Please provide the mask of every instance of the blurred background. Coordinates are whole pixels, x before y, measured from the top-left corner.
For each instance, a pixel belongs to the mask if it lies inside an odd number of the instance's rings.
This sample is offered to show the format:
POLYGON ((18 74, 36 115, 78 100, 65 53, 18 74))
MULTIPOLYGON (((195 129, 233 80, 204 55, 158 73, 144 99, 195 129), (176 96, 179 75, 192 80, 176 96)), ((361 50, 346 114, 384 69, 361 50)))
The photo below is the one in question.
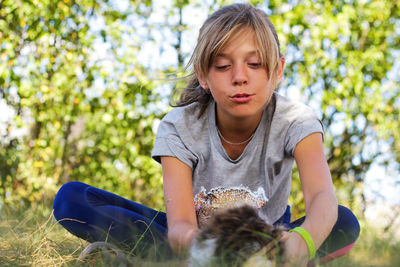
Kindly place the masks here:
MULTIPOLYGON (((170 108, 168 104, 176 98, 183 81, 172 80, 185 74, 185 65, 195 44, 199 28, 209 13, 224 5, 243 1, 203 0, 0 0, 0 211, 32 207, 38 203, 44 203, 50 210, 55 193, 63 183, 76 179, 164 211, 161 168, 150 156, 158 123, 170 108)), ((337 0, 333 1, 301 0, 254 1, 248 1, 268 13, 277 30, 282 51, 286 58, 286 71, 278 92, 293 99, 306 103, 315 109, 325 125, 325 148, 339 202, 353 210, 363 223, 367 222, 400 239, 400 113, 400 0, 337 0)), ((295 169, 290 202, 297 217, 304 213, 300 183, 295 169)))

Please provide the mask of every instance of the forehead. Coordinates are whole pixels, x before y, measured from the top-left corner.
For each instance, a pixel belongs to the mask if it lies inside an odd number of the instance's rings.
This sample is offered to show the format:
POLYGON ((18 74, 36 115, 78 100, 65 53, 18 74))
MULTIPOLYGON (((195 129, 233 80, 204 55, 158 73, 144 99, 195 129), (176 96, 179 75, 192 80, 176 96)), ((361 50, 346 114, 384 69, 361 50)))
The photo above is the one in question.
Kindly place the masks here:
POLYGON ((232 33, 219 48, 217 52, 218 55, 223 53, 227 51, 231 51, 239 48, 243 46, 249 47, 253 47, 256 51, 256 37, 253 30, 249 28, 245 28, 232 33))
POLYGON ((215 57, 229 57, 235 54, 243 54, 247 56, 255 55, 259 55, 258 49, 256 44, 255 35, 252 30, 244 31, 236 33, 228 39, 220 48, 215 55, 215 57))

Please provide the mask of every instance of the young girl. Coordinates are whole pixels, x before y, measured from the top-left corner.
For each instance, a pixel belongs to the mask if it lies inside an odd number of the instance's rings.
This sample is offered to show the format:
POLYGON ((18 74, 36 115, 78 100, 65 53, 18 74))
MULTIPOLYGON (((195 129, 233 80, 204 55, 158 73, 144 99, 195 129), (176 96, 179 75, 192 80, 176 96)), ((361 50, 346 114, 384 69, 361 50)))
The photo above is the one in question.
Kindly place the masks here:
POLYGON ((134 243, 137 239, 128 229, 136 232, 143 244, 167 237, 171 249, 178 254, 187 250, 198 232, 198 217, 205 207, 212 204, 208 196, 219 199, 219 206, 233 206, 240 202, 253 203, 262 212, 268 223, 285 226, 290 231, 283 234, 287 261, 303 265, 317 255, 323 262, 343 255, 350 250, 359 234, 359 223, 351 211, 337 204, 329 170, 323 151, 323 128, 320 121, 310 108, 276 94, 275 89, 282 78, 285 60, 281 54, 277 35, 274 27, 264 12, 247 4, 235 4, 221 9, 210 16, 200 30, 198 41, 190 61, 194 71, 175 108, 164 117, 159 127, 152 155, 155 160, 161 162, 163 172, 166 215, 99 189, 77 182, 68 183, 62 187, 56 197, 54 205, 54 216, 71 232, 90 241, 103 240, 107 235, 113 242, 134 243), (287 204, 290 192, 292 169, 295 160, 298 168, 305 202, 306 216, 290 223, 290 209, 287 204))

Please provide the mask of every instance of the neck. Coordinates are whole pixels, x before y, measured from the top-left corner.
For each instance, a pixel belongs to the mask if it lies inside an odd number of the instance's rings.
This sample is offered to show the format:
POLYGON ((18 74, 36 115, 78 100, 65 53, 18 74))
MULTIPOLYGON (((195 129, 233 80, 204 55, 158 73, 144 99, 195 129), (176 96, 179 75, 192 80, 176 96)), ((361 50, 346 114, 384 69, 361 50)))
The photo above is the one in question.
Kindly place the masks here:
POLYGON ((259 124, 261 119, 262 113, 258 116, 253 118, 229 118, 231 119, 221 117, 217 115, 217 126, 220 136, 222 135, 221 139, 228 143, 246 143, 251 140, 252 135, 254 134, 259 124))
POLYGON ((253 137, 254 135, 254 131, 246 140, 239 142, 232 142, 226 139, 222 134, 218 128, 217 126, 217 131, 219 136, 223 142, 227 143, 227 144, 235 146, 239 146, 247 144, 253 137))

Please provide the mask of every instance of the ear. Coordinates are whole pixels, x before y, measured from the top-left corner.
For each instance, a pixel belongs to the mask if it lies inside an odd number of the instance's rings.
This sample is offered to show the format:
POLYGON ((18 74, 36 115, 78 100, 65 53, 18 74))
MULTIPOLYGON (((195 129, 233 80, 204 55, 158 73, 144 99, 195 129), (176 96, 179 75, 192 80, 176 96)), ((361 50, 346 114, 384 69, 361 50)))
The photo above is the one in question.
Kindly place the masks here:
POLYGON ((284 71, 285 59, 285 58, 286 57, 282 56, 280 58, 278 76, 277 83, 279 83, 282 79, 284 71))
POLYGON ((195 69, 195 74, 199 82, 201 87, 205 90, 208 91, 209 89, 207 82, 207 79, 196 70, 195 69))

